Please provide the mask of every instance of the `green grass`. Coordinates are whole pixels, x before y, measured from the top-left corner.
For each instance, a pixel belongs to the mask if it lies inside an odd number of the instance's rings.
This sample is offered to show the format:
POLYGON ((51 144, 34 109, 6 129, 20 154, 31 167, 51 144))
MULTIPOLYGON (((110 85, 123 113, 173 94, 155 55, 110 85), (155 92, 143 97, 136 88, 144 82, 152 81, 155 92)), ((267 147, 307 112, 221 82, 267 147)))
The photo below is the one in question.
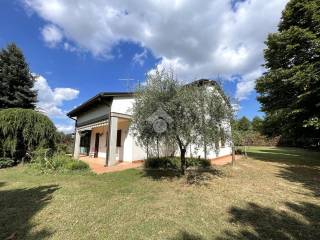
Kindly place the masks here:
POLYGON ((162 176, 160 172, 145 172, 135 169, 101 175, 81 173, 73 174, 37 174, 24 166, 0 170, 0 240, 13 235, 18 239, 201 239, 320 239, 320 154, 299 149, 282 148, 250 147, 248 160, 239 160, 234 168, 230 166, 219 167, 202 185, 188 184, 186 178, 179 178, 169 174, 162 176))

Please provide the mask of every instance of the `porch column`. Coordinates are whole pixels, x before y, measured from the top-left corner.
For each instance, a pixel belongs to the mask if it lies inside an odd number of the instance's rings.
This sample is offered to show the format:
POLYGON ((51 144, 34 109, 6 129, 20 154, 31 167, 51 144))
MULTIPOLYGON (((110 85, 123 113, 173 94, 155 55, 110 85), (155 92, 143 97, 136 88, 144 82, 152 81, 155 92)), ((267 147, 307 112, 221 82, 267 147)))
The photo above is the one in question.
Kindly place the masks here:
POLYGON ((112 116, 111 115, 110 122, 110 126, 109 131, 110 129, 109 136, 109 140, 108 159, 108 166, 112 166, 116 164, 116 158, 117 154, 116 152, 117 146, 116 148, 117 135, 118 121, 118 117, 112 116))
POLYGON ((74 158, 78 159, 80 154, 80 141, 81 137, 80 132, 78 129, 76 129, 75 134, 75 138, 74 153, 74 158))

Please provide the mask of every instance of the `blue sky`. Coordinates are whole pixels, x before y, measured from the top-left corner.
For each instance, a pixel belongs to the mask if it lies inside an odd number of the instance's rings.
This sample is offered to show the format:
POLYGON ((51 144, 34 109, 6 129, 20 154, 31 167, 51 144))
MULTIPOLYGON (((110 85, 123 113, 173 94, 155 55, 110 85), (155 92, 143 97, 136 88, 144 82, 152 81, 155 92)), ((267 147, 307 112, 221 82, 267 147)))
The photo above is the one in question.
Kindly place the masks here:
POLYGON ((257 1, 232 1, 227 4, 223 1, 218 0, 213 7, 209 0, 201 6, 192 6, 184 1, 176 1, 174 7, 147 3, 142 6, 134 5, 129 1, 124 1, 120 4, 116 1, 108 1, 100 6, 101 1, 92 1, 87 7, 84 1, 74 1, 71 6, 68 1, 58 0, 47 1, 31 0, 1 0, 0 5, 0 48, 11 42, 15 42, 23 51, 33 73, 42 76, 37 85, 40 95, 39 104, 61 131, 72 131, 72 121, 65 117, 65 113, 99 92, 106 91, 125 91, 139 81, 144 81, 146 73, 158 66, 169 66, 174 68, 179 78, 190 81, 202 77, 222 80, 223 86, 228 95, 237 99, 240 105, 238 116, 246 116, 250 118, 261 114, 254 89, 254 79, 262 74, 264 40, 268 33, 275 31, 282 10, 286 1, 275 0, 263 5, 257 1), (190 11, 195 12, 199 9, 210 9, 211 6, 214 11, 219 11, 219 15, 215 14, 215 23, 211 25, 210 19, 196 14, 190 21, 190 11), (265 18, 255 14, 255 8, 265 8, 265 18), (255 26, 254 22, 264 22, 269 21, 263 26, 255 26), (127 78, 134 79, 133 81, 119 80, 127 78), (213 38, 208 42, 208 36, 213 38))

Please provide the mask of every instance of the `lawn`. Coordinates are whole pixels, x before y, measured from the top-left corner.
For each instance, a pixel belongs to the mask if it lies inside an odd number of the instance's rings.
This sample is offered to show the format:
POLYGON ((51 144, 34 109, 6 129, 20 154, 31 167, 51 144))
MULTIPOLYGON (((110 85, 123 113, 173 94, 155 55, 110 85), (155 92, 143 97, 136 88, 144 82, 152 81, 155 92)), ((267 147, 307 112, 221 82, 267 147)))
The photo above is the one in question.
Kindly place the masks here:
POLYGON ((87 174, 36 174, 27 167, 18 167, 0 170, 0 239, 5 239, 10 236, 14 239, 200 239, 320 239, 320 153, 297 149, 283 148, 249 147, 249 159, 239 160, 234 168, 227 166, 217 168, 215 174, 205 181, 199 181, 199 185, 189 184, 186 179, 172 176, 162 176, 155 172, 147 173, 142 170, 133 169, 120 172, 101 175, 87 174))

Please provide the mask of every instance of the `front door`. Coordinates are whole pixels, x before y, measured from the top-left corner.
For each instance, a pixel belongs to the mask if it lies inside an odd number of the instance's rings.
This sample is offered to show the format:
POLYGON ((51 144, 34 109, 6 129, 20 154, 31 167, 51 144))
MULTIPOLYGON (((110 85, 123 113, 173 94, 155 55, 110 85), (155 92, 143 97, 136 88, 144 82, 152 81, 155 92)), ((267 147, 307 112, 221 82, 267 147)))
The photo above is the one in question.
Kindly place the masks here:
POLYGON ((98 157, 99 147, 99 140, 100 136, 99 133, 96 133, 95 142, 95 149, 94 156, 95 158, 98 157))

